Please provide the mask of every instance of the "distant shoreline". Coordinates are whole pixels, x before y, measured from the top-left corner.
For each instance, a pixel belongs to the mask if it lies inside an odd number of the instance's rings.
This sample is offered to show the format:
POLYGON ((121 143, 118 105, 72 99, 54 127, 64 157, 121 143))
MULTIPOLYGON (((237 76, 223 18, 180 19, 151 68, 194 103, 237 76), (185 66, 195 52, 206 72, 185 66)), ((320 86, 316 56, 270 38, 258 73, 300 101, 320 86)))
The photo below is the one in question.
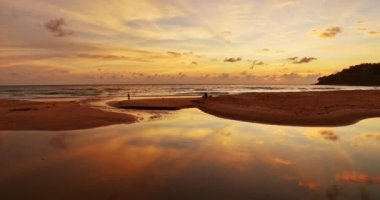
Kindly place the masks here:
POLYGON ((252 93, 247 93, 232 95, 223 95, 206 99, 200 98, 156 98, 116 101, 107 103, 118 109, 129 109, 122 113, 105 111, 94 108, 87 104, 76 101, 49 102, 14 100, 0 100, 0 130, 73 130, 93 128, 110 125, 130 123, 134 123, 138 121, 132 109, 147 110, 177 110, 187 108, 197 108, 207 113, 218 117, 235 120, 276 125, 305 126, 340 126, 352 124, 363 119, 375 117, 380 117, 380 90, 355 90, 351 91, 298 92, 252 93))

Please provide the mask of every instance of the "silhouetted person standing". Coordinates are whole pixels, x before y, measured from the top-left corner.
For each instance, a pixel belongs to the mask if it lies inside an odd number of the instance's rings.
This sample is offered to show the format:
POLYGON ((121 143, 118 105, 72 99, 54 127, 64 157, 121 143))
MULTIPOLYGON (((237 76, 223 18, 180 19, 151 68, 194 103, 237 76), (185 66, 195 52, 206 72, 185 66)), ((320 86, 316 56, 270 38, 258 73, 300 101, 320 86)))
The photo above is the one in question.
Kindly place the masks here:
POLYGON ((208 93, 206 91, 203 96, 203 98, 208 98, 208 93))
POLYGON ((127 94, 128 100, 130 100, 130 93, 127 94))

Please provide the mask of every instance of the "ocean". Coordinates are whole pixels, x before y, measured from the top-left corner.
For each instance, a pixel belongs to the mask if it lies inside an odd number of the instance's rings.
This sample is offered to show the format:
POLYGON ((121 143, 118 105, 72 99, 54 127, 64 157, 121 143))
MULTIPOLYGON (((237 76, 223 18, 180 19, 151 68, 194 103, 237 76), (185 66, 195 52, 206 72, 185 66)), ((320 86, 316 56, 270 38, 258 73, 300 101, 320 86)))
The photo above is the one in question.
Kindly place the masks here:
POLYGON ((206 92, 212 95, 217 95, 232 94, 254 92, 292 92, 315 91, 355 90, 364 90, 379 89, 379 87, 334 86, 309 85, 50 85, 44 86, 0 86, 0 99, 63 99, 67 98, 74 99, 101 98, 112 98, 125 97, 129 92, 132 97, 137 97, 141 98, 146 97, 183 96, 199 96, 206 92))

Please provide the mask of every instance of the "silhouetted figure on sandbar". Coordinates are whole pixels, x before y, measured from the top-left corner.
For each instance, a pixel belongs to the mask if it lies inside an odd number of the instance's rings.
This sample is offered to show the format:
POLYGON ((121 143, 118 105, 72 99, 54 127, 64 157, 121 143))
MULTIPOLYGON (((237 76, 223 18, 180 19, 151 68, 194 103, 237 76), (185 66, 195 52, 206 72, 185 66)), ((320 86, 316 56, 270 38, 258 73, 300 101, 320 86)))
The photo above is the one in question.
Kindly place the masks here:
POLYGON ((208 98, 208 93, 206 91, 202 97, 203 98, 208 98))
POLYGON ((130 93, 127 94, 128 100, 130 100, 130 93))

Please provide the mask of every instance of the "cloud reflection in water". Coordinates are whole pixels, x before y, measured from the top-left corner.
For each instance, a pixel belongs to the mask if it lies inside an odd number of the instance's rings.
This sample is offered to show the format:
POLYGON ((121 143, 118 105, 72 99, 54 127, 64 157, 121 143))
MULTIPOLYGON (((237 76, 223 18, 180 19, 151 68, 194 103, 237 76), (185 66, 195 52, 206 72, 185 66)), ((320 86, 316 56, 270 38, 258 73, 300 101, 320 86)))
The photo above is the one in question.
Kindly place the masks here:
MULTIPOLYGON (((378 184, 378 176, 362 176, 369 170, 376 174, 380 174, 380 163, 375 160, 377 148, 375 144, 370 143, 360 149, 352 148, 352 141, 366 129, 377 130, 379 125, 371 126, 358 124, 346 127, 328 129, 330 134, 320 134, 320 128, 291 127, 264 125, 226 120, 207 115, 195 109, 189 109, 176 112, 168 119, 129 125, 120 125, 87 130, 59 132, 7 132, 1 133, 8 139, 3 141, 3 149, 0 153, 0 183, 4 192, 0 197, 9 198, 16 194, 20 197, 33 197, 37 198, 48 197, 55 200, 57 196, 67 199, 233 199, 316 199, 327 198, 334 199, 338 192, 332 187, 337 184, 344 185, 346 197, 353 200, 365 190, 370 197, 380 197, 380 192, 375 188, 359 185, 365 189, 357 190, 358 184, 369 183, 378 184), (340 135, 339 142, 323 142, 323 140, 314 140, 314 137, 334 136, 335 132, 344 133, 340 135), (345 172, 353 168, 363 172, 358 174, 345 172), (309 133, 319 133, 311 138, 309 133)), ((370 119, 366 123, 378 124, 379 119, 370 119)))

